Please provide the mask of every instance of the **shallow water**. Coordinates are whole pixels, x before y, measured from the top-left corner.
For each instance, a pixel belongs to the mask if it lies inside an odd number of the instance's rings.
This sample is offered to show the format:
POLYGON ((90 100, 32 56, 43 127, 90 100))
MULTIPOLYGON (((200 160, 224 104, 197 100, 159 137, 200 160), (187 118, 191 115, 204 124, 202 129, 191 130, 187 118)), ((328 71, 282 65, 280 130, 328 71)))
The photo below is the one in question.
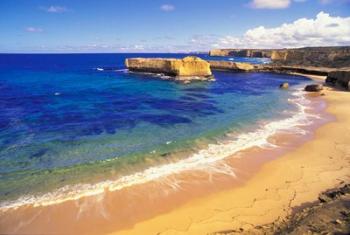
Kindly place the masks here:
MULTIPOLYGON (((263 124, 287 118, 299 111, 294 102, 288 102, 297 88, 303 85, 308 79, 298 76, 263 73, 237 73, 213 72, 217 82, 192 83, 187 85, 158 79, 151 75, 128 73, 123 64, 125 58, 142 56, 155 57, 184 57, 180 54, 83 54, 79 55, 0 55, 0 200, 14 199, 24 195, 41 194, 65 186, 84 182, 94 183, 109 179, 115 179, 156 165, 173 162, 177 159, 184 159, 211 144, 219 143, 228 133, 235 136, 258 129, 263 124), (288 82, 292 88, 287 91, 278 89, 281 82, 288 82)), ((236 60, 250 60, 255 63, 262 63, 258 59, 234 58, 236 60)))

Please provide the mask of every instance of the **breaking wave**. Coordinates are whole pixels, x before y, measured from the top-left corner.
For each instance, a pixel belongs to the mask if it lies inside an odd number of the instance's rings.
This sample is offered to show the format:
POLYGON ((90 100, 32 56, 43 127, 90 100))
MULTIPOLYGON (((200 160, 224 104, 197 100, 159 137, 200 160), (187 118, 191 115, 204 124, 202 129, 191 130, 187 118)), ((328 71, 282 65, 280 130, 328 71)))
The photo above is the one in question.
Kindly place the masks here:
POLYGON ((198 151, 187 158, 172 163, 151 167, 145 170, 132 174, 121 177, 116 180, 108 180, 93 184, 79 184, 71 186, 65 186, 55 191, 38 196, 23 196, 16 200, 12 201, 5 201, 0 204, 0 210, 5 210, 12 209, 27 205, 35 206, 45 206, 59 203, 70 200, 75 200, 87 196, 97 195, 103 193, 107 190, 114 191, 135 185, 141 184, 155 180, 159 180, 167 176, 191 170, 204 170, 207 172, 212 172, 221 173, 236 177, 234 169, 225 164, 220 161, 241 151, 254 147, 269 148, 273 148, 278 147, 268 142, 269 137, 281 132, 290 132, 305 135, 306 131, 300 127, 311 125, 314 119, 320 118, 320 116, 307 112, 310 102, 303 94, 303 91, 299 90, 293 93, 293 98, 288 100, 297 106, 297 110, 290 117, 280 120, 273 121, 263 124, 256 130, 239 134, 228 134, 224 140, 214 144, 210 144, 205 148, 198 151))

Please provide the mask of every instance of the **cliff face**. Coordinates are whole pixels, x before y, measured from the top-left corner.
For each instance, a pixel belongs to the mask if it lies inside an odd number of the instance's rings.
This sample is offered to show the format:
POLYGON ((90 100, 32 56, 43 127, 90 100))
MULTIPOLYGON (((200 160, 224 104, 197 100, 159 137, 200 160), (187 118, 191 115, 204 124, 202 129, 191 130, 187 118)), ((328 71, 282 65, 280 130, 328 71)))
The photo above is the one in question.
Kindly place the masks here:
POLYGON ((134 58, 126 59, 125 63, 127 68, 131 71, 145 72, 156 73, 161 73, 169 75, 174 76, 176 80, 191 80, 196 79, 205 80, 205 78, 212 75, 210 68, 210 66, 208 62, 197 57, 190 56, 183 59, 154 58, 134 58))
POLYGON ((252 64, 246 63, 240 63, 228 61, 207 61, 210 63, 210 67, 214 70, 224 70, 243 71, 251 71, 255 69, 255 68, 252 64))
POLYGON ((333 67, 345 67, 350 66, 350 47, 318 47, 313 48, 309 48, 289 49, 277 50, 273 51, 271 58, 274 62, 279 63, 291 65, 317 66, 322 67, 320 66, 333 67))
POLYGON ((272 61, 279 64, 288 65, 318 66, 332 67, 336 68, 343 67, 350 67, 350 47, 306 47, 308 48, 284 49, 260 49, 262 50, 254 49, 218 49, 210 51, 210 56, 226 56, 249 57, 264 57, 271 58, 272 61))
POLYGON ((347 89, 350 90, 350 69, 346 69, 348 70, 339 70, 330 72, 327 77, 326 82, 334 85, 338 85, 347 89))
POLYGON ((225 56, 244 57, 253 57, 266 58, 270 58, 271 56, 271 52, 273 51, 266 49, 267 50, 253 49, 213 49, 215 50, 211 50, 209 53, 210 56, 225 56))

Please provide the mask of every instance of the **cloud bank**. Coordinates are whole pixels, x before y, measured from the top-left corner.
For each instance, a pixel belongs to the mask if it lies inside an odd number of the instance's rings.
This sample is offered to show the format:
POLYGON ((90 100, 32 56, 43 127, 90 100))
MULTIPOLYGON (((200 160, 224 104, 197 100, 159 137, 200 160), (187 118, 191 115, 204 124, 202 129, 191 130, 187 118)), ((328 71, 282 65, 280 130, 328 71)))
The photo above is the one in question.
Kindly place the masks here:
MULTIPOLYGON (((154 41, 142 40, 134 44, 128 44, 117 43, 113 45, 108 43, 92 42, 88 45, 76 46, 67 45, 54 49, 60 51, 80 51, 103 52, 179 52, 206 51, 216 48, 290 48, 310 46, 350 46, 350 17, 343 17, 333 16, 324 12, 320 12, 313 18, 301 18, 289 23, 284 23, 276 27, 267 27, 261 26, 247 30, 242 36, 219 35, 215 34, 199 35, 194 35, 181 43, 177 40, 161 37, 154 38, 154 41)), ((42 28, 27 27, 25 31, 36 33, 43 32, 42 28)), ((48 50, 51 48, 44 48, 48 50)))
POLYGON ((253 0, 250 4, 250 5, 252 8, 265 9, 277 9, 286 8, 290 6, 291 0, 253 0))
POLYGON ((302 18, 290 23, 285 23, 277 27, 269 28, 262 26, 247 30, 245 34, 241 37, 226 36, 224 37, 218 37, 214 44, 212 38, 209 42, 213 43, 208 47, 221 48, 274 48, 314 46, 335 46, 350 45, 350 17, 334 17, 325 12, 321 12, 313 19, 302 18))

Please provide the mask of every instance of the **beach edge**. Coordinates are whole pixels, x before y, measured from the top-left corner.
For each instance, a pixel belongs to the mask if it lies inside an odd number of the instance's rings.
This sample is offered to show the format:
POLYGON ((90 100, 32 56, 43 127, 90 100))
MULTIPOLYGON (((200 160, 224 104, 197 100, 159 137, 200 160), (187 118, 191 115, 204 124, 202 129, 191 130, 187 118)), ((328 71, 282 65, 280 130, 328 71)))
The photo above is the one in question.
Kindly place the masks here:
MULTIPOLYGON (((327 104, 327 112, 335 117, 335 120, 319 127, 315 132, 314 138, 277 159, 267 163, 244 186, 209 195, 203 198, 195 199, 168 213, 159 215, 151 219, 139 222, 131 229, 116 232, 111 234, 137 234, 141 232, 147 234, 222 234, 222 231, 250 231, 260 225, 282 221, 290 215, 294 208, 303 204, 316 201, 320 193, 329 189, 337 187, 345 182, 349 182, 350 165, 349 160, 350 148, 345 145, 350 142, 349 126, 350 122, 350 112, 346 108, 350 101, 350 97, 347 92, 326 88, 323 97, 327 104)), ((326 78, 321 76, 311 76, 303 74, 299 74, 320 82, 326 78)))

